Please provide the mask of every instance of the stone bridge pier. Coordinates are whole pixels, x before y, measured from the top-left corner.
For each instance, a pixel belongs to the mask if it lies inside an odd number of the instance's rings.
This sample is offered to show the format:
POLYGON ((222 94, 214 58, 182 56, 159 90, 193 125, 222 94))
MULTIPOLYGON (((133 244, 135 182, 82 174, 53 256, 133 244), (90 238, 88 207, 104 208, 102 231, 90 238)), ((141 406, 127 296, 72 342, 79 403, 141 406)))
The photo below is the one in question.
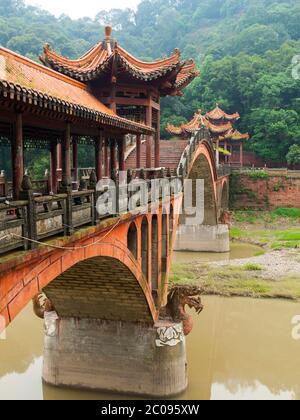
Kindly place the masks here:
MULTIPOLYGON (((45 318, 45 327, 43 378, 45 382, 52 385, 91 389, 155 397, 167 397, 179 394, 187 388, 186 357, 185 339, 181 322, 159 320, 157 308, 150 289, 144 280, 139 268, 132 261, 107 257, 94 257, 77 264, 62 274, 45 288, 44 292, 54 305, 56 312, 47 312, 45 318)), ((114 252, 123 252, 115 249, 114 252)))
POLYGON ((196 180, 204 180, 204 193, 201 199, 204 211, 202 220, 193 220, 185 214, 184 206, 177 231, 177 239, 175 243, 174 249, 178 251, 207 252, 226 253, 230 251, 229 225, 227 218, 227 214, 229 203, 229 182, 228 175, 218 173, 215 161, 215 155, 212 144, 208 137, 203 139, 203 132, 202 130, 192 138, 187 149, 184 154, 180 169, 184 178, 193 181, 193 206, 195 207, 197 202, 196 191, 196 180))

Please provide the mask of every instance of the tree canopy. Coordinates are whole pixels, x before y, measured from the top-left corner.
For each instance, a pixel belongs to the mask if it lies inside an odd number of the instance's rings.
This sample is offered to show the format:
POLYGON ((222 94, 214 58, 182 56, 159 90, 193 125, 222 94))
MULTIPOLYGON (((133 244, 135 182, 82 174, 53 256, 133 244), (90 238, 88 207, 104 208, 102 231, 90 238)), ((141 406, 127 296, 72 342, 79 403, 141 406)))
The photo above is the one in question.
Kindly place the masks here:
POLYGON ((136 11, 128 9, 121 10, 101 11, 93 19, 85 17, 75 20, 63 15, 58 18, 39 8, 25 5, 23 0, 0 0, 0 44, 36 60, 42 51, 42 46, 46 41, 62 54, 74 58, 80 56, 103 37, 103 26, 110 23, 114 29, 114 36, 122 46, 138 57, 147 60, 154 59, 168 55, 178 46, 181 50, 184 58, 195 58, 202 73, 186 90, 183 98, 167 98, 163 100, 162 125, 162 136, 168 137, 164 129, 168 121, 175 123, 189 120, 197 109, 209 110, 217 102, 229 112, 238 111, 242 117, 238 128, 249 133, 253 137, 247 146, 266 159, 282 160, 293 144, 300 145, 300 82, 292 77, 293 57, 300 54, 300 0, 142 0, 136 11))

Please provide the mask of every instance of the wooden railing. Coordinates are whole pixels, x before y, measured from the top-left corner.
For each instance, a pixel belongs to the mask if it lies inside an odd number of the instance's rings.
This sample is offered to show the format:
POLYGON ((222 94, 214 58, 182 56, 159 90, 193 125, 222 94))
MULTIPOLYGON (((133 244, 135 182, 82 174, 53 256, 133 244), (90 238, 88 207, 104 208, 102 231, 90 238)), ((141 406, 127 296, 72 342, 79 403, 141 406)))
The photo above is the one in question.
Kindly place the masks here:
POLYGON ((217 168, 217 169, 218 178, 220 178, 231 175, 233 169, 231 165, 224 164, 220 164, 217 168))
MULTIPOLYGON (((92 172, 87 183, 83 178, 80 183, 80 190, 73 192, 71 185, 63 186, 59 194, 37 196, 34 189, 37 185, 32 183, 29 177, 25 175, 23 180, 20 201, 6 201, 0 205, 0 254, 19 248, 28 249, 33 249, 38 246, 38 242, 58 235, 71 236, 75 229, 88 225, 97 225, 99 221, 105 218, 128 212, 128 203, 133 197, 137 190, 142 191, 134 202, 136 207, 145 206, 154 201, 151 191, 152 184, 157 178, 165 178, 169 180, 176 178, 169 170, 160 169, 160 177, 155 173, 152 178, 142 170, 137 174, 127 170, 127 179, 120 180, 116 170, 113 175, 114 187, 104 180, 102 187, 97 189, 95 172, 92 172), (103 212, 99 214, 96 208, 96 204, 99 198, 108 192, 114 194, 116 206, 113 214, 103 212)), ((158 200, 162 198, 162 190, 159 188, 159 195, 155 198, 158 200)))

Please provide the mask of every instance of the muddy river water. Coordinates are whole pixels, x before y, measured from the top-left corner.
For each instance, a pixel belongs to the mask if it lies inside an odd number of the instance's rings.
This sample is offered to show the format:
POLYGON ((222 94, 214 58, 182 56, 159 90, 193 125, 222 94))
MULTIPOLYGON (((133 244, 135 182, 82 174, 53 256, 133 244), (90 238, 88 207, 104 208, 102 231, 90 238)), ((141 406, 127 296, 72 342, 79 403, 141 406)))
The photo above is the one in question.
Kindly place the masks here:
MULTIPOLYGON (((189 372, 189 388, 179 399, 283 399, 300 400, 300 342, 292 338, 292 318, 300 314, 300 304, 281 300, 254 300, 246 298, 225 298, 208 296, 203 298, 205 309, 201 315, 195 319, 194 330, 187 340, 187 348, 189 372)), ((5 340, 0 340, 0 399, 124 399, 123 396, 91 392, 57 389, 43 384, 41 379, 43 344, 43 326, 41 321, 34 316, 30 304, 7 329, 5 340)), ((197 256, 201 259, 212 259, 207 255, 197 256)), ((179 259, 185 255, 176 255, 176 263, 179 259)))

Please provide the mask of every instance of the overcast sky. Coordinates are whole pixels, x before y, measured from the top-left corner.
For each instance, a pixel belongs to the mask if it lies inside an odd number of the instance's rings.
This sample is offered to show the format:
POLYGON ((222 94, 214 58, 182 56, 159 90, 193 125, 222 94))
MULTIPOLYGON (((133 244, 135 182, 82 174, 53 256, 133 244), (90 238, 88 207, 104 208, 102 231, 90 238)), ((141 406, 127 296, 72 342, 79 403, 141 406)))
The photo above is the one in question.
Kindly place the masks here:
POLYGON ((85 0, 81 1, 75 0, 25 0, 25 3, 36 6, 40 6, 42 8, 47 10, 56 16, 58 16, 61 14, 66 14, 74 18, 78 18, 86 16, 93 17, 101 10, 108 10, 114 8, 135 8, 140 1, 141 0, 85 0))

